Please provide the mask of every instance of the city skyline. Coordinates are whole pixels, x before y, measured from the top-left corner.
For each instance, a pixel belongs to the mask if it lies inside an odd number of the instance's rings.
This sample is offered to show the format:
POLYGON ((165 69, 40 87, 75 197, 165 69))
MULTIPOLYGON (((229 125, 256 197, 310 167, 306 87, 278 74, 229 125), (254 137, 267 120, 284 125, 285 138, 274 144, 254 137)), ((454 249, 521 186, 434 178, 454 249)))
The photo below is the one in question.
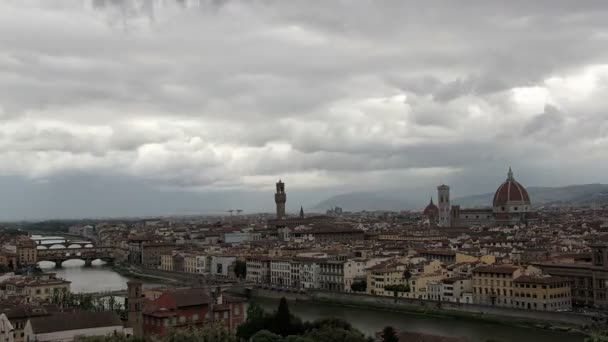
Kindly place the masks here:
POLYGON ((519 180, 528 187, 599 183, 608 183, 604 170, 608 168, 608 106, 604 100, 608 83, 606 6, 600 3, 574 4, 568 1, 497 4, 483 2, 465 6, 449 3, 408 1, 333 3, 213 1, 31 1, 0 2, 0 220, 190 214, 234 208, 273 212, 273 184, 280 178, 287 183, 287 211, 296 213, 334 195, 356 192, 397 193, 422 208, 439 183, 449 184, 455 197, 492 192, 504 177, 506 168, 512 164, 519 180))

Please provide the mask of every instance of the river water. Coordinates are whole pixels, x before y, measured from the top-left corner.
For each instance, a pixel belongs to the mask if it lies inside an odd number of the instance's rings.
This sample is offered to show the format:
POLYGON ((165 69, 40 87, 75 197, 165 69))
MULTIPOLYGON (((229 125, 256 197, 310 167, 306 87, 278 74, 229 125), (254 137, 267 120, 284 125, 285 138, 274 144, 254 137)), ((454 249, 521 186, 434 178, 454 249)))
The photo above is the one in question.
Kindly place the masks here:
MULTIPOLYGON (((66 279, 72 282, 71 287, 71 291, 75 293, 84 293, 114 291, 123 290, 127 288, 127 282, 133 279, 121 275, 114 271, 101 260, 94 260, 91 267, 84 267, 85 261, 77 259, 63 261, 61 268, 55 268, 54 262, 44 261, 39 262, 38 265, 46 272, 56 273, 58 277, 66 279)), ((62 248, 63 238, 55 236, 45 236, 33 235, 32 239, 41 240, 43 245, 37 248, 62 248)), ((143 281, 146 288, 161 286, 159 283, 149 282, 143 281)), ((87 247, 92 245, 82 243, 87 247)), ((81 242, 87 242, 84 238, 81 242)))
MULTIPOLYGON (((301 302, 290 303, 290 311, 304 320, 310 321, 321 318, 338 317, 350 322, 353 326, 367 335, 373 335, 388 325, 400 330, 455 337, 467 337, 474 342, 485 342, 489 340, 496 342, 542 342, 546 341, 557 342, 583 342, 585 337, 568 333, 547 331, 533 328, 511 326, 495 323, 489 323, 471 319, 436 317, 425 316, 362 308, 346 307, 337 305, 301 302)), ((257 298, 253 300, 267 311, 275 311, 278 305, 278 300, 257 298)))
MULTIPOLYGON (((448 336, 467 336, 474 342, 485 342, 489 340, 499 342, 539 342, 543 341, 560 342, 584 342, 584 337, 567 333, 548 331, 524 327, 517 327, 468 319, 458 318, 433 317, 369 309, 348 307, 326 304, 296 302, 290 304, 291 312, 305 320, 313 320, 321 318, 337 317, 347 320, 355 327, 367 335, 372 335, 386 326, 391 325, 397 329, 448 336)), ((92 266, 84 268, 84 260, 69 260, 62 263, 62 268, 54 268, 54 262, 39 262, 40 267, 47 272, 55 272, 57 276, 72 281, 71 288, 73 292, 93 292, 112 291, 126 289, 126 283, 131 279, 117 273, 100 261, 94 261, 92 266)), ((278 300, 268 299, 255 299, 265 310, 274 311, 278 305, 278 300)), ((160 284, 144 281, 144 287, 162 286, 160 284)))

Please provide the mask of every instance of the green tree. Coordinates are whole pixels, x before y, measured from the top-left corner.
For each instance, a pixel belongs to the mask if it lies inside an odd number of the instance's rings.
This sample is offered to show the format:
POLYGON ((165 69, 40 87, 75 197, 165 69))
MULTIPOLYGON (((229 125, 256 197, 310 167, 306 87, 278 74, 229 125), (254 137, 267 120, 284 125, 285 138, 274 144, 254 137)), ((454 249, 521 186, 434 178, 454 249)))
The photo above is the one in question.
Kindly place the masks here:
POLYGON ((304 334, 304 337, 311 339, 316 342, 368 342, 368 339, 360 332, 356 330, 347 330, 339 328, 324 327, 320 329, 315 329, 308 332, 304 334))
POLYGON ((382 342, 399 342, 399 339, 396 332, 394 328, 390 326, 386 326, 383 330, 382 335, 382 342))
POLYGON ((244 340, 249 340, 253 335, 262 330, 269 329, 272 321, 272 317, 265 312, 260 306, 252 302, 247 309, 247 320, 242 324, 238 326, 236 336, 244 340))
POLYGON ((104 336, 89 336, 85 337, 85 336, 76 337, 74 342, 153 342, 148 338, 144 337, 140 337, 128 336, 122 333, 118 333, 114 332, 115 333, 104 336))
POLYGON ((228 331, 225 327, 220 324, 209 324, 211 325, 206 325, 201 329, 178 329, 170 331, 169 334, 162 339, 163 342, 237 342, 237 338, 228 331))
POLYGON ((237 278, 244 279, 246 278, 246 274, 247 270, 246 261, 242 260, 238 260, 235 262, 234 271, 234 272, 237 278))
POLYGON ((284 341, 282 337, 282 336, 273 333, 267 330, 262 330, 253 335, 250 341, 253 342, 282 342, 284 341))
POLYGON ((353 282, 351 285, 351 290, 354 292, 365 292, 367 288, 367 283, 364 281, 359 281, 357 282, 353 282))
POLYGON ((292 318, 288 305, 287 301, 285 297, 280 300, 278 308, 274 316, 274 327, 273 332, 281 335, 282 336, 286 336, 292 334, 291 324, 292 318))
POLYGON ((589 337, 585 339, 585 342, 608 342, 608 331, 601 331, 603 332, 598 332, 594 333, 589 337))
POLYGON ((410 278, 411 280, 412 274, 408 267, 404 272, 403 274, 403 278, 409 283, 410 278))
POLYGON ((308 330, 326 328, 336 328, 346 330, 353 330, 352 325, 347 321, 343 319, 339 318, 332 317, 332 318, 319 319, 314 321, 311 323, 307 323, 305 329, 308 330))
POLYGON ((315 342, 315 341, 307 337, 303 336, 293 335, 291 335, 283 339, 284 342, 315 342))

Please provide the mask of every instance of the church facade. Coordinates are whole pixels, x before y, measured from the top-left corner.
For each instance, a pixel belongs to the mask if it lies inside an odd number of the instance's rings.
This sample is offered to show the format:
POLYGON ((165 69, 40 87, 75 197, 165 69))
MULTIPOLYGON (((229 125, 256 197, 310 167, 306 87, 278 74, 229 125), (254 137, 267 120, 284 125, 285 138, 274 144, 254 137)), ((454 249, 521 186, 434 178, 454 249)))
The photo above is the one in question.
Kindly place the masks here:
MULTIPOLYGON (((533 212, 530 197, 525 187, 515 180, 512 170, 510 167, 507 175, 507 179, 498 187, 494 195, 491 207, 481 208, 463 208, 459 205, 453 205, 449 206, 449 224, 443 227, 461 227, 484 226, 527 224, 535 221, 535 216, 533 212)), ((438 187, 438 195, 449 198, 449 187, 442 185, 438 187)))

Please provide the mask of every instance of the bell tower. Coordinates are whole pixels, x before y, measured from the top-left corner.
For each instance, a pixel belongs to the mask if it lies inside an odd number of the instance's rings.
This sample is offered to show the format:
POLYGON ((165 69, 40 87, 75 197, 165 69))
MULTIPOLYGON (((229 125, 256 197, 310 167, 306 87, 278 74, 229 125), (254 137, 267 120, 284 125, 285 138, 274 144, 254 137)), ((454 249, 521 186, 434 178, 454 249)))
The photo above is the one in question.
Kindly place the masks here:
POLYGON ((285 208, 286 200, 285 185, 280 179, 276 184, 275 202, 276 204, 276 215, 278 220, 284 219, 285 217, 285 208))
POLYGON ((142 283, 137 281, 129 281, 127 284, 127 297, 125 301, 125 306, 127 310, 127 325, 132 328, 133 332, 133 336, 138 337, 143 337, 143 316, 142 312, 143 308, 143 303, 145 299, 142 290, 142 283))
POLYGON ((451 211, 450 196, 450 187, 444 184, 437 187, 438 193, 439 222, 438 225, 441 227, 451 227, 451 216, 450 209, 451 211))

